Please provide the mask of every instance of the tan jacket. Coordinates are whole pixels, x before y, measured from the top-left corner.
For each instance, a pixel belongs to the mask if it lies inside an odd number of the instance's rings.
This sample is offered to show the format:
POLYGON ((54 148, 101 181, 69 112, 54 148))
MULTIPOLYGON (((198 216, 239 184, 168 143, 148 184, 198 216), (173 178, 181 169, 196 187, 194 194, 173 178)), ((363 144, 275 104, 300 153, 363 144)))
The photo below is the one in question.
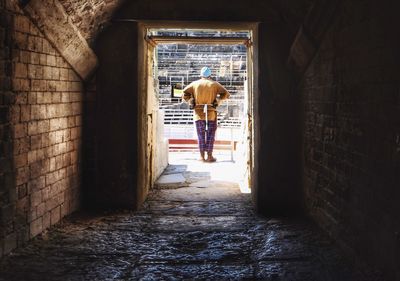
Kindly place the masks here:
POLYGON ((230 94, 221 84, 208 78, 202 78, 198 80, 193 82, 183 89, 184 94, 183 98, 186 102, 193 98, 195 102, 196 106, 194 110, 194 121, 207 119, 203 110, 203 104, 209 104, 207 112, 208 112, 208 120, 213 121, 217 120, 217 113, 215 108, 211 106, 214 101, 220 102, 221 101, 229 98, 230 94))

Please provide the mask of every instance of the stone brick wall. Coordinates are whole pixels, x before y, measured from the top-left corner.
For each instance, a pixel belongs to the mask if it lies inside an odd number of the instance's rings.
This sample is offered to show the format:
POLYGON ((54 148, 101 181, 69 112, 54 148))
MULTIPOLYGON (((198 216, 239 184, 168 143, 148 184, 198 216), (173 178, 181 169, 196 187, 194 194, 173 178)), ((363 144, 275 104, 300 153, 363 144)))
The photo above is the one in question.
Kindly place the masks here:
POLYGON ((333 236, 358 255, 383 268, 389 273, 389 280, 400 280, 400 203, 400 84, 400 66, 398 21, 392 11, 399 10, 390 5, 384 7, 376 1, 342 1, 334 20, 322 41, 319 50, 305 74, 301 88, 304 102, 304 176, 307 207, 312 216, 333 236))
POLYGON ((26 16, 9 1, 2 1, 2 19, 0 31, 1 47, 1 68, 6 70, 1 72, 0 125, 0 145, 1 149, 0 160, 1 197, 0 206, 0 222, 2 227, 0 233, 0 256, 9 252, 25 241, 39 234, 47 228, 59 222, 61 218, 77 209, 80 201, 80 156, 83 88, 82 83, 77 75, 26 16), (3 18, 7 19, 7 23, 3 25, 3 18))

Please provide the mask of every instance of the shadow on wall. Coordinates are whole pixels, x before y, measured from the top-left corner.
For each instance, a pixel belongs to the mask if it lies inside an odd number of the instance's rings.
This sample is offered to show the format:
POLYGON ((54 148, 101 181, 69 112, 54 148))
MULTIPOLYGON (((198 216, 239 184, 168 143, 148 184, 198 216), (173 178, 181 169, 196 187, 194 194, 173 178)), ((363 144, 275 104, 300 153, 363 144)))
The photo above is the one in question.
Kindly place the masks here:
POLYGON ((84 171, 84 190, 85 206, 89 208, 102 208, 115 207, 136 208, 137 158, 137 109, 138 105, 137 84, 137 22, 117 22, 110 25, 99 35, 93 45, 99 60, 99 67, 87 93, 91 100, 85 106, 84 136, 85 142, 85 148, 90 148, 85 152, 84 171))
MULTIPOLYGON (((13 92, 12 81, 11 46, 13 41, 11 28, 12 24, 12 16, 5 13, 6 16, 1 18, 0 25, 0 33, 5 35, 0 44, 0 63, 6 68, 0 74, 0 173, 0 257, 9 253, 19 245, 29 239, 29 229, 27 223, 27 211, 28 206, 21 208, 17 206, 17 201, 18 197, 16 176, 23 176, 20 174, 27 173, 24 169, 18 169, 14 157, 14 150, 16 153, 21 149, 26 149, 23 137, 23 128, 15 126, 19 116, 18 105, 16 105, 18 99, 17 95, 13 92)), ((20 187, 22 193, 26 193, 26 185, 20 187)), ((20 163, 24 159, 17 159, 20 163)))

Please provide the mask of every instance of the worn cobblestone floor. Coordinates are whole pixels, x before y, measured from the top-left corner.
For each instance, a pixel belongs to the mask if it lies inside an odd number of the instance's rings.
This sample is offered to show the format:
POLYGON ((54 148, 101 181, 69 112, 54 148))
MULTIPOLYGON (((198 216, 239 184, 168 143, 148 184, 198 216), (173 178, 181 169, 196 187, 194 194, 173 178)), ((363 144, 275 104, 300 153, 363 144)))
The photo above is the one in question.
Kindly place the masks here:
POLYGON ((218 164, 207 164, 207 170, 195 171, 188 169, 188 165, 170 165, 163 175, 184 175, 185 182, 164 184, 153 190, 141 211, 133 213, 124 211, 105 214, 92 215, 80 213, 70 217, 44 235, 33 240, 25 247, 14 252, 0 262, 0 281, 45 280, 247 280, 293 281, 302 280, 340 281, 353 280, 365 281, 382 280, 377 275, 360 268, 356 268, 346 261, 331 241, 309 222, 299 219, 265 218, 254 215, 251 207, 250 194, 242 194, 237 185, 231 182, 214 179, 209 175, 218 170, 218 164))

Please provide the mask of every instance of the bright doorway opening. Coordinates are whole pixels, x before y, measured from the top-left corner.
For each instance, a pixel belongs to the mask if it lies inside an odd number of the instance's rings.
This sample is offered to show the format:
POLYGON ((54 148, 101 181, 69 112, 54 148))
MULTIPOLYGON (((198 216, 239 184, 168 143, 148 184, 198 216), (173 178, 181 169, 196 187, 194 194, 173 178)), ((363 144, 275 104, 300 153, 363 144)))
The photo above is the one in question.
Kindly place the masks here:
POLYGON ((251 177, 253 153, 253 125, 252 121, 253 111, 253 68, 252 29, 222 29, 170 28, 150 27, 145 29, 147 61, 146 81, 147 99, 147 115, 152 117, 148 120, 147 153, 150 157, 148 165, 152 177, 151 186, 154 184, 168 165, 178 167, 183 165, 190 171, 209 174, 209 179, 220 181, 230 181, 238 183, 242 193, 251 193, 251 177), (205 163, 197 161, 199 157, 197 138, 193 117, 193 110, 189 109, 189 104, 182 102, 182 89, 192 82, 200 78, 199 73, 203 65, 212 68, 212 79, 223 85, 232 95, 217 108, 218 116, 218 125, 213 153, 219 161, 215 163, 205 163))

